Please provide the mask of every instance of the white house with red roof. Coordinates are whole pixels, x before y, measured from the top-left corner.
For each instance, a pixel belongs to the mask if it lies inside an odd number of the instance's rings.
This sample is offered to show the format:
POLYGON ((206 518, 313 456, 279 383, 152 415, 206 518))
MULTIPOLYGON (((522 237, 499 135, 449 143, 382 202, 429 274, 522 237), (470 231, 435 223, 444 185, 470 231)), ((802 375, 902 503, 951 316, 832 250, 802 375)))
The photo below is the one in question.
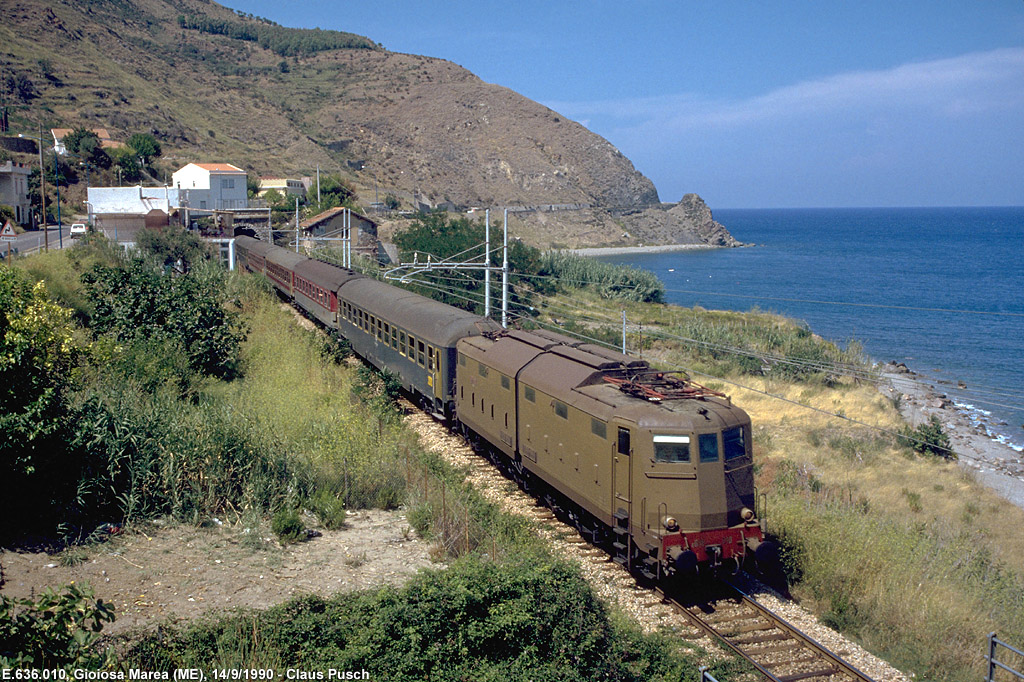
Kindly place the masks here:
POLYGON ((172 188, 179 190, 179 200, 191 210, 198 211, 229 210, 248 207, 247 186, 247 177, 245 171, 233 165, 225 163, 190 163, 172 174, 172 188))
MULTIPOLYGON (((59 155, 67 155, 67 150, 64 144, 64 138, 75 130, 71 128, 54 128, 50 130, 54 140, 54 149, 59 155)), ((125 147, 124 143, 112 139, 110 133, 104 128, 88 129, 98 136, 102 149, 113 149, 125 147)))

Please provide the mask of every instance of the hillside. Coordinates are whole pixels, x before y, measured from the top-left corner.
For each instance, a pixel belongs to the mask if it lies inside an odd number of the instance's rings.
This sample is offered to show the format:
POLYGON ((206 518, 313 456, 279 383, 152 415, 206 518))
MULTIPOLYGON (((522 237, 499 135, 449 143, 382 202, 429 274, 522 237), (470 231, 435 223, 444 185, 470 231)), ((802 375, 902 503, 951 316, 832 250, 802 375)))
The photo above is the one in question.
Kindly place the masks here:
MULTIPOLYGON (((484 82, 458 65, 440 59, 389 52, 369 38, 333 31, 287 29, 204 0, 28 0, 16 3, 6 0, 0 35, 6 77, 3 96, 10 112, 12 131, 57 127, 106 127, 115 137, 150 131, 163 143, 168 163, 221 160, 234 163, 258 175, 309 175, 316 167, 345 174, 361 191, 364 201, 390 191, 407 207, 450 203, 460 207, 584 204, 589 210, 552 213, 559 237, 546 242, 605 244, 611 234, 621 243, 730 243, 731 237, 719 224, 711 238, 692 229, 692 222, 660 207, 654 221, 642 216, 646 208, 660 206, 656 188, 612 144, 580 125, 508 89, 484 82)), ((548 229, 534 216, 525 218, 543 246, 548 229)))

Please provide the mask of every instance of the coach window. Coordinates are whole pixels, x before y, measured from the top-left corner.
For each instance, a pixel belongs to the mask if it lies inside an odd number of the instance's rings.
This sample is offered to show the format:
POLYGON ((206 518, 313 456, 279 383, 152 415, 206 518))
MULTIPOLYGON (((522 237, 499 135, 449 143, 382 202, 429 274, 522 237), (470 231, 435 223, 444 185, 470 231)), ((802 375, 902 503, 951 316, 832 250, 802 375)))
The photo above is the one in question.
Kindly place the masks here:
POLYGON ((425 356, 425 345, 423 341, 417 341, 418 355, 418 364, 422 367, 426 367, 425 356))
POLYGON ((719 460, 718 441, 717 434, 700 434, 699 438, 700 462, 715 462, 719 460))
POLYGON ((398 332, 396 328, 392 326, 390 337, 390 344, 393 349, 398 350, 398 332))
POLYGON ((407 340, 407 336, 405 331, 399 331, 399 346, 398 350, 402 356, 406 356, 407 340))

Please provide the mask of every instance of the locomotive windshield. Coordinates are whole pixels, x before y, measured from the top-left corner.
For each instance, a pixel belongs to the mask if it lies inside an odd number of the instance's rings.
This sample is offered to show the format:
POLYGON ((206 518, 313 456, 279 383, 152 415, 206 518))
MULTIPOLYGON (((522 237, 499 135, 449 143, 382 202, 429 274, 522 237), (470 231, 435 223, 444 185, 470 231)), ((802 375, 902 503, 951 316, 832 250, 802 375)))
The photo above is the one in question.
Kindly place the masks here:
POLYGON ((727 461, 741 457, 746 454, 745 448, 744 435, 742 427, 737 427, 723 431, 723 443, 725 460, 727 461))
POLYGON ((655 456, 655 460, 659 462, 690 462, 690 437, 685 435, 661 435, 657 434, 653 436, 655 456))

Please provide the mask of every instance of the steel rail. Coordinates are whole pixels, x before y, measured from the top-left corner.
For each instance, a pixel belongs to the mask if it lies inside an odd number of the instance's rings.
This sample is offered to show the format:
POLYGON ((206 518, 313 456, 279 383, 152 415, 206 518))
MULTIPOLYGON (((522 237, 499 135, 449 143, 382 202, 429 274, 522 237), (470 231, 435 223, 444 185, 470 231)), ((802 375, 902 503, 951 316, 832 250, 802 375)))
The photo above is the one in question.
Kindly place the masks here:
POLYGON ((845 675, 856 682, 875 682, 872 678, 835 654, 826 647, 757 601, 734 585, 725 583, 739 595, 741 604, 749 607, 759 616, 784 633, 786 639, 790 639, 799 644, 801 649, 805 648, 831 667, 811 671, 786 675, 777 675, 769 670, 767 666, 778 667, 779 663, 763 664, 755 660, 755 655, 744 650, 738 641, 739 637, 727 635, 696 613, 695 609, 689 608, 665 593, 663 589, 657 588, 664 600, 676 608, 697 627, 712 637, 719 640, 735 653, 748 662, 767 679, 773 682, 792 682, 816 678, 826 678, 836 675, 845 675))

